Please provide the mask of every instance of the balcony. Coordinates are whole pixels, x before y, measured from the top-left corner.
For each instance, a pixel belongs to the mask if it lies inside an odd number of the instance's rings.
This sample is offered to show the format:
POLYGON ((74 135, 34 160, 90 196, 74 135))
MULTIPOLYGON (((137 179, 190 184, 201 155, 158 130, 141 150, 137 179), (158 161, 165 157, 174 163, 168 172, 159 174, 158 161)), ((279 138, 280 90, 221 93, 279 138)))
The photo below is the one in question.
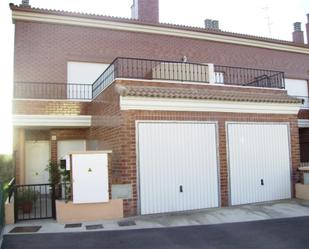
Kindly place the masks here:
POLYGON ((64 83, 34 82, 14 82, 14 98, 29 99, 61 99, 78 100, 76 101, 85 100, 92 100, 92 85, 86 84, 72 84, 64 83))
POLYGON ((258 69, 235 67, 206 64, 189 63, 172 61, 155 60, 126 58, 116 58, 111 64, 98 78, 93 84, 93 97, 97 96, 117 78, 124 78, 150 80, 152 80, 186 82, 191 82, 203 84, 219 84, 239 86, 264 87, 284 89, 284 73, 277 71, 258 69))
POLYGON ((125 78, 146 80, 173 81, 179 83, 214 84, 241 86, 256 87, 278 88, 280 89, 284 88, 284 73, 277 71, 247 68, 224 66, 209 64, 203 64, 171 61, 140 59, 118 57, 110 65, 97 79, 93 84, 76 84, 56 83, 34 82, 15 82, 14 87, 14 98, 37 99, 58 99, 81 100, 91 100, 97 96, 116 79, 125 78))

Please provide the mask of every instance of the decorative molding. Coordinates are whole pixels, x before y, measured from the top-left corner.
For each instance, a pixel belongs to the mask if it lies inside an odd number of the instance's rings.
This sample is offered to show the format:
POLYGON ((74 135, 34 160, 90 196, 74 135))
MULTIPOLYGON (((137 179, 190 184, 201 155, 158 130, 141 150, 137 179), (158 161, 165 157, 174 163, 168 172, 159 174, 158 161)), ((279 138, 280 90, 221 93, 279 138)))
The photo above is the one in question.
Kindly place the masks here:
POLYGON ((309 128, 309 119, 298 119, 298 127, 301 128, 309 128))
POLYGON ((121 110, 138 110, 161 111, 181 111, 204 112, 217 112, 240 113, 254 113, 277 114, 297 114, 300 108, 300 104, 274 103, 248 102, 223 101, 203 100, 173 99, 158 98, 142 97, 133 97, 129 96, 125 97, 121 96, 120 99, 120 106, 121 110))
POLYGON ((212 41, 226 43, 241 45, 264 48, 276 50, 300 53, 309 54, 309 49, 307 48, 273 42, 263 41, 220 34, 213 34, 194 31, 184 30, 173 28, 130 23, 101 20, 87 18, 62 16, 53 14, 43 14, 30 12, 12 10, 12 16, 13 20, 29 21, 69 25, 100 28, 106 29, 117 30, 132 32, 138 32, 152 34, 165 35, 178 37, 212 41))
POLYGON ((90 127, 91 125, 91 116, 89 115, 80 115, 76 116, 70 115, 13 115, 13 126, 34 127, 86 127, 90 127))

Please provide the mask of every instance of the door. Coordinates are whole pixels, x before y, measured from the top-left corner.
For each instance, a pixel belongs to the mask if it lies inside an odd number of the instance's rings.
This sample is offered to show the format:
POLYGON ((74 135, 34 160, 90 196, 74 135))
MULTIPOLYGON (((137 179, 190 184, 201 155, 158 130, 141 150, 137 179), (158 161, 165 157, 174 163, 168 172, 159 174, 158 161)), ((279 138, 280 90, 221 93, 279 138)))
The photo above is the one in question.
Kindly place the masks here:
POLYGON ((146 214, 179 211, 215 207, 219 206, 218 197, 219 193, 218 186, 217 152, 216 131, 216 124, 212 123, 176 122, 139 122, 138 127, 139 174, 141 214, 146 214))
POLYGON ((64 159, 65 156, 70 154, 72 152, 81 152, 86 150, 86 141, 84 140, 62 140, 57 142, 57 151, 58 159, 64 159))
POLYGON ((26 184, 39 184, 48 183, 49 181, 49 174, 47 170, 46 169, 50 159, 50 145, 49 141, 27 141, 25 145, 25 178, 26 184))
POLYGON ((228 149, 229 165, 230 181, 231 203, 233 205, 284 199, 291 198, 291 173, 290 162, 289 126, 285 124, 258 124, 232 123, 227 125, 228 139, 228 149))

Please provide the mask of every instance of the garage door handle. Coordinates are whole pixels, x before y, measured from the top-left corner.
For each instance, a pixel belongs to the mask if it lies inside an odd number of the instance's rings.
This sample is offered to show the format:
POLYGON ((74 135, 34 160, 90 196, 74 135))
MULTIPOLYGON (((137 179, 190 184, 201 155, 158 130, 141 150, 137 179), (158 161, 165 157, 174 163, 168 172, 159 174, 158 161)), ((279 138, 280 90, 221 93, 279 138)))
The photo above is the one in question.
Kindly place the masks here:
POLYGON ((261 185, 264 186, 264 181, 265 180, 261 179, 261 185))
POLYGON ((183 187, 184 186, 180 185, 179 190, 182 194, 183 191, 183 187))

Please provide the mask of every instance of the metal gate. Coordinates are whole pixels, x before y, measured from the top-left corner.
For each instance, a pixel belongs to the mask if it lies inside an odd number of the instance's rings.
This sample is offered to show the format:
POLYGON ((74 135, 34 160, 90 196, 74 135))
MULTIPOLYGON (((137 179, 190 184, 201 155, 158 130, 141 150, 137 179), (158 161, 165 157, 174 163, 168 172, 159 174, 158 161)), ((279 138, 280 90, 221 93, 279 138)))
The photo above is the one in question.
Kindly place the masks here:
POLYGON ((15 200, 14 204, 15 208, 15 221, 40 219, 55 218, 55 189, 54 185, 50 184, 29 184, 27 185, 16 185, 14 190, 15 194, 15 200))

